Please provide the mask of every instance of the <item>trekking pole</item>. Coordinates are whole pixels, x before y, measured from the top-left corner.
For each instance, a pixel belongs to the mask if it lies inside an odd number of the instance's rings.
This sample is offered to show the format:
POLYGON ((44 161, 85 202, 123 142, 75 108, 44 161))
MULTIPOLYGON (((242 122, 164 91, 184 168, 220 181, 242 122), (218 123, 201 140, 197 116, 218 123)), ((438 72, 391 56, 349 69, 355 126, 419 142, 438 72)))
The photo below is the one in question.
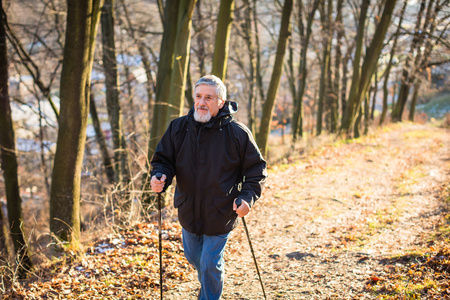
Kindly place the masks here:
MULTIPOLYGON (((160 277, 160 299, 162 300, 163 298, 163 279, 162 272, 162 227, 161 206, 161 192, 159 192, 158 194, 157 192, 158 211, 158 215, 159 235, 159 255, 160 271, 159 269, 160 277)), ((159 173, 155 175, 158 180, 160 180, 163 174, 159 173)))
MULTIPOLYGON (((247 226, 244 217, 241 217, 247 237, 254 262, 259 279, 263 293, 264 297, 264 299, 267 299, 264 287, 260 273, 256 259, 251 241, 247 226)), ((235 201, 238 208, 242 203, 242 199, 238 198, 235 201)))

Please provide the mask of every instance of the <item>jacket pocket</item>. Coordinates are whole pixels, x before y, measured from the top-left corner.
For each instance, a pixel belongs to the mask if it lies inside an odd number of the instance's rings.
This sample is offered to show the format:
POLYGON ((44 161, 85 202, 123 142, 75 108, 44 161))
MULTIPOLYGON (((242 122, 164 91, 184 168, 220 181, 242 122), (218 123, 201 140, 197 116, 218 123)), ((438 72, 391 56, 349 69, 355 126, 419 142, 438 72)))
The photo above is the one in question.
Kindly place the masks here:
POLYGON ((174 207, 177 208, 183 204, 187 198, 187 194, 179 191, 178 188, 176 188, 174 198, 174 207))
POLYGON ((214 206, 219 212, 228 217, 232 215, 234 211, 233 210, 233 202, 234 198, 226 197, 214 197, 214 206))

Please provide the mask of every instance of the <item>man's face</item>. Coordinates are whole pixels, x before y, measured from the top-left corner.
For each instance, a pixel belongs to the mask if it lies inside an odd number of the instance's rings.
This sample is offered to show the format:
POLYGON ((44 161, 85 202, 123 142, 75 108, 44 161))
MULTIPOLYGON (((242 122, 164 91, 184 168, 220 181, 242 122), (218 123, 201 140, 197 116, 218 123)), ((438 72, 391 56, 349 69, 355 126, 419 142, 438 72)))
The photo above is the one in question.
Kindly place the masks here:
POLYGON ((204 123, 208 122, 211 118, 216 116, 221 108, 222 108, 225 102, 224 100, 218 98, 216 90, 216 87, 208 85, 202 84, 197 86, 194 93, 194 101, 195 99, 194 108, 195 110, 194 117, 196 121, 204 123))

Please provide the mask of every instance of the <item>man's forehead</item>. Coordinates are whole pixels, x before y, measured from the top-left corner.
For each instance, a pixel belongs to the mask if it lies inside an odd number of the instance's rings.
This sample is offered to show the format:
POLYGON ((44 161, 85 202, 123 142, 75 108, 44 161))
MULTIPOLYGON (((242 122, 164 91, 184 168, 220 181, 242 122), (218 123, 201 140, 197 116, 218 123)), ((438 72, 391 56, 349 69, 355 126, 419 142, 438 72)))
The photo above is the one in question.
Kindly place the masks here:
POLYGON ((215 87, 214 86, 206 85, 200 85, 195 88, 195 93, 198 94, 203 94, 212 95, 216 96, 217 95, 217 91, 215 87))

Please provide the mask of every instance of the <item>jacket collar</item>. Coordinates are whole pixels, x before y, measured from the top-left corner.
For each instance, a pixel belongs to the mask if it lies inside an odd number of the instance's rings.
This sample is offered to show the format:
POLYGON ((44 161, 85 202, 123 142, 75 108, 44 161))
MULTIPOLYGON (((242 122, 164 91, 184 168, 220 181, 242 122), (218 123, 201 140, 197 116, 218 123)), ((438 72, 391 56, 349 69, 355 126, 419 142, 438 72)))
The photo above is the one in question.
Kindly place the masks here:
MULTIPOLYGON (((204 126, 208 128, 220 128, 229 123, 233 119, 233 115, 237 112, 238 108, 238 104, 234 101, 226 100, 224 106, 219 110, 218 114, 214 117, 212 117, 210 121, 206 123, 204 123, 204 126)), ((192 107, 188 114, 189 119, 192 121, 197 123, 194 119, 193 115, 194 113, 194 107, 192 107)))

